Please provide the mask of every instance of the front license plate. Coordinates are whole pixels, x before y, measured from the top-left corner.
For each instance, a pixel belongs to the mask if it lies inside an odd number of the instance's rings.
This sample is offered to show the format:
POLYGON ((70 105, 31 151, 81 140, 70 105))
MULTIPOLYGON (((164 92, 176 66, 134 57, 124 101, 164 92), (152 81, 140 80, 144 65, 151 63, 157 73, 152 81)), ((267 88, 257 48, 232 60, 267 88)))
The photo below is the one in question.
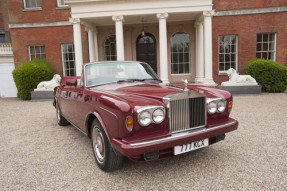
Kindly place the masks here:
POLYGON ((188 152, 199 149, 205 147, 207 147, 209 143, 208 139, 202 139, 204 140, 197 141, 190 143, 178 146, 175 146, 174 149, 174 155, 177 155, 188 152))

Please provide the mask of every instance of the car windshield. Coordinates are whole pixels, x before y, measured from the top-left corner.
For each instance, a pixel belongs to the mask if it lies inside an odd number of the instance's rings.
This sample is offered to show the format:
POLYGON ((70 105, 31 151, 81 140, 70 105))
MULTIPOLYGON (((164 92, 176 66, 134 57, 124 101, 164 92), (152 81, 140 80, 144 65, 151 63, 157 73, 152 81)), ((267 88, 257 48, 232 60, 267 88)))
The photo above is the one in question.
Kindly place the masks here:
POLYGON ((161 82, 155 73, 148 64, 144 63, 134 62, 103 62, 99 63, 93 63, 85 65, 85 82, 87 87, 90 87, 103 84, 110 83, 119 82, 119 83, 123 82, 138 81, 154 81, 161 82))

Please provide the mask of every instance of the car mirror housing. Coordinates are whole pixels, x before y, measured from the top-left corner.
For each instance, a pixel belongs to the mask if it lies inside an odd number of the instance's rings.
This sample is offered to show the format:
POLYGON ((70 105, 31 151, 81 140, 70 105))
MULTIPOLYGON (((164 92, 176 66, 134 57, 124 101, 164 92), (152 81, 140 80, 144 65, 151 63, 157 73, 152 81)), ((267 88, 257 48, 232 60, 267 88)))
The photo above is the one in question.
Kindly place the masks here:
POLYGON ((71 76, 67 76, 63 78, 61 82, 61 86, 77 86, 77 80, 80 78, 78 77, 71 76))

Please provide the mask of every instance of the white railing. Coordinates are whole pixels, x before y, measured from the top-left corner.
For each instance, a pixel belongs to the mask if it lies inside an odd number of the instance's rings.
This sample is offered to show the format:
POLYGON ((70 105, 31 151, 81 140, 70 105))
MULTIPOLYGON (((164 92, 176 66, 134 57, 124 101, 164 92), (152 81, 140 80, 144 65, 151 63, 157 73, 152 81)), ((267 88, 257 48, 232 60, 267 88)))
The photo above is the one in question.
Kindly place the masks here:
POLYGON ((12 45, 9 43, 0 43, 0 56, 10 56, 8 55, 12 56, 13 54, 12 45))

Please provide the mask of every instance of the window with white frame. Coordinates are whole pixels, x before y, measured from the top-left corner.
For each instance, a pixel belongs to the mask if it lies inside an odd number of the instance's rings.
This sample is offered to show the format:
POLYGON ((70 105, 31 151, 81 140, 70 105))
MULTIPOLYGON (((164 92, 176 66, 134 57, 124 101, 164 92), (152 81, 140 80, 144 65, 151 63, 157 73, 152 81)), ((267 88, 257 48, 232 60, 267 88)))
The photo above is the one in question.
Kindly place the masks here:
POLYGON ((117 60, 117 56, 116 43, 116 36, 114 35, 109 36, 105 41, 104 44, 104 57, 105 61, 113 61, 117 60))
POLYGON ((263 33, 261 34, 257 34, 256 54, 256 57, 260 59, 272 60, 275 61, 276 57, 276 33, 263 33))
POLYGON ((173 35, 170 40, 171 42, 171 73, 174 74, 181 74, 190 73, 190 38, 189 34, 181 32, 178 32, 173 35))
POLYGON ((41 0, 23 0, 24 2, 24 8, 27 9, 37 9, 41 8, 41 2, 42 4, 41 0))
POLYGON ((76 74, 75 62, 75 58, 74 45, 72 44, 62 44, 61 46, 62 56, 62 60, 64 76, 75 76, 76 74))
POLYGON ((219 59, 218 57, 219 65, 219 72, 224 72, 231 68, 237 69, 237 62, 238 50, 237 46, 238 42, 237 43, 238 39, 236 35, 226 35, 222 36, 219 36, 218 41, 218 53, 219 59))
POLYGON ((60 7, 67 7, 68 6, 65 2, 65 0, 57 0, 57 6, 60 7))
POLYGON ((30 61, 34 59, 39 59, 44 60, 46 59, 45 46, 39 45, 31 45, 33 46, 29 46, 29 55, 30 61))

